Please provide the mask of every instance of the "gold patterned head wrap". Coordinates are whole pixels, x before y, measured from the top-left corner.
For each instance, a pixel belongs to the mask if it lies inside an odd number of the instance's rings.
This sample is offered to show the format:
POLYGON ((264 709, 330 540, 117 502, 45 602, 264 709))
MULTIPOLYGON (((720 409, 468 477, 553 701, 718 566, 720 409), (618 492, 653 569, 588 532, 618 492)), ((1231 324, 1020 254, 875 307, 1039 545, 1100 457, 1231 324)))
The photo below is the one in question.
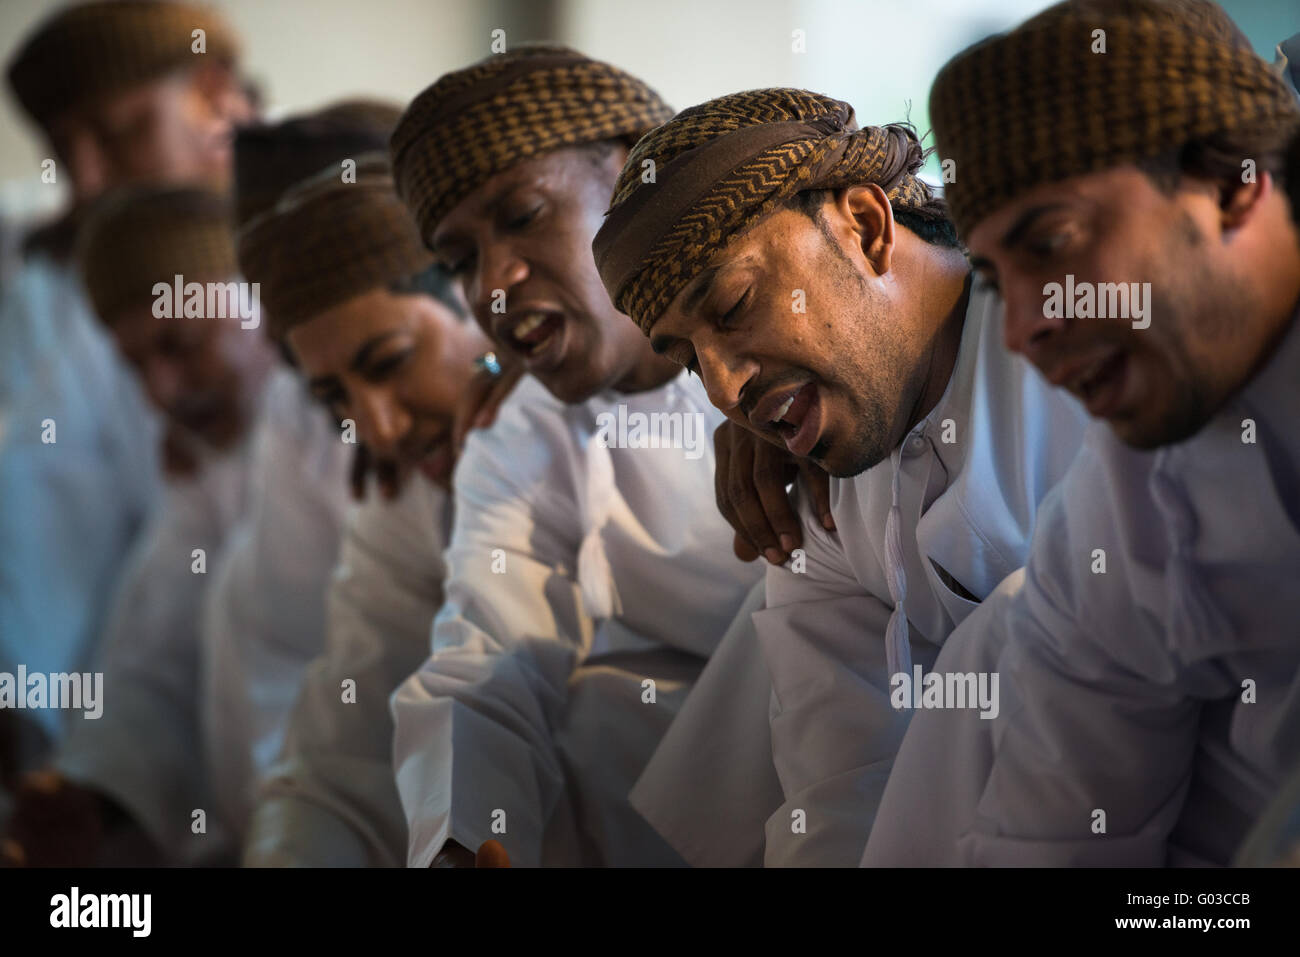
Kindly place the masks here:
POLYGON ((144 307, 155 299, 154 284, 165 283, 170 287, 178 274, 187 282, 222 282, 233 280, 238 273, 227 197, 198 187, 149 185, 124 187, 103 196, 91 210, 77 241, 77 258, 85 288, 95 310, 102 320, 111 324, 122 309, 144 307))
POLYGON ((1217 134, 1295 126, 1300 112, 1279 75, 1260 58, 1221 8, 1205 0, 1072 0, 1053 6, 1008 33, 985 40, 957 56, 942 69, 931 91, 930 109, 939 155, 954 163, 946 197, 956 225, 965 233, 996 209, 1034 186, 1156 157, 1199 138, 1217 134))
POLYGON ((609 140, 624 140, 630 147, 643 133, 669 118, 673 112, 649 86, 621 69, 559 46, 526 46, 481 60, 467 68, 446 74, 416 97, 405 112, 392 138, 390 148, 398 191, 415 215, 422 234, 427 240, 440 220, 465 197, 491 177, 527 159, 553 150, 609 140))
POLYGON ((850 104, 808 91, 778 88, 731 94, 686 110, 645 136, 633 149, 616 186, 610 211, 592 246, 596 263, 613 304, 646 331, 679 293, 730 240, 790 200, 799 191, 874 183, 882 188, 895 211, 924 209, 930 217, 943 211, 927 185, 916 176, 925 156, 914 133, 904 125, 858 128, 850 104))
POLYGON ((270 335, 280 340, 290 328, 358 295, 409 278, 433 265, 432 257, 424 247, 409 212, 396 195, 386 155, 376 154, 358 158, 355 182, 344 182, 339 170, 328 169, 290 190, 273 209, 255 218, 239 233, 239 260, 246 280, 259 282, 270 335))
POLYGON ((175 70, 209 60, 233 63, 239 53, 234 32, 218 14, 208 8, 173 0, 93 0, 62 8, 39 25, 9 62, 8 77, 13 92, 28 114, 42 127, 67 110, 93 99, 163 76, 175 70), (203 30, 204 52, 195 52, 195 30, 203 30))

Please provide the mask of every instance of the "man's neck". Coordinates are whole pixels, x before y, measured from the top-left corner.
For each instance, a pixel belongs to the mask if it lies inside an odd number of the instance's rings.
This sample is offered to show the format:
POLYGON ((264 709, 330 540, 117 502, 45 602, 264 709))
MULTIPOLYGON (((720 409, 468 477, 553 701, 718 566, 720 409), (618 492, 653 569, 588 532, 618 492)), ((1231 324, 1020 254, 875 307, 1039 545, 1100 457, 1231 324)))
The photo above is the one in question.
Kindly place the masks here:
POLYGON ((1285 251, 1278 261, 1269 263, 1259 271, 1256 286, 1262 290, 1262 310, 1267 317, 1259 323, 1258 350, 1248 373, 1234 389, 1234 393, 1247 386, 1268 362, 1286 337, 1300 321, 1300 232, 1293 225, 1277 246, 1285 251))
POLYGON ((615 391, 627 394, 649 391, 662 386, 671 381, 681 374, 683 367, 655 353, 649 348, 648 340, 644 340, 644 346, 639 349, 638 360, 626 376, 619 380, 614 387, 615 391))
POLYGON ((924 296, 922 307, 943 315, 932 341, 924 382, 908 421, 905 432, 909 432, 932 411, 943 397, 955 367, 964 328, 965 316, 969 303, 972 274, 963 257, 950 263, 945 262, 941 271, 927 271, 922 289, 933 290, 933 294, 924 296))

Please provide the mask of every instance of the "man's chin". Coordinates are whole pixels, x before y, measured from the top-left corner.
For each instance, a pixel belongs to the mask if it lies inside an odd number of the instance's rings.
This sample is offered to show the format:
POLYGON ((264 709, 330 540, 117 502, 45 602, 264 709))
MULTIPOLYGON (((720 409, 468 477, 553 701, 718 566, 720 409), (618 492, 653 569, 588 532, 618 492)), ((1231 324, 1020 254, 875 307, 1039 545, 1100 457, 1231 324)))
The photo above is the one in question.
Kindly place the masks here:
POLYGON ((1194 419, 1180 419, 1175 422, 1150 423, 1142 420, 1128 419, 1112 419, 1107 422, 1115 436, 1124 444, 1138 451, 1150 452, 1165 446, 1175 445, 1194 437, 1207 423, 1209 419, 1198 417, 1194 419))
POLYGON ((423 464, 419 467, 419 471, 431 482, 438 487, 445 491, 451 491, 451 486, 452 470, 432 467, 423 464))
POLYGON ((557 399, 566 404, 579 404, 585 402, 601 390, 601 386, 591 381, 592 376, 580 374, 581 370, 575 370, 567 363, 553 371, 533 376, 557 399))
POLYGON ((882 446, 878 443, 864 443, 858 448, 847 448, 845 442, 832 443, 824 437, 813 450, 809 457, 832 477, 842 479, 851 479, 890 459, 891 450, 882 446))
POLYGON ((1178 444, 1192 438, 1206 426, 1222 406, 1222 402, 1212 409, 1202 397, 1191 396, 1189 389, 1189 398, 1161 414, 1118 414, 1105 421, 1117 438, 1127 446, 1140 451, 1152 451, 1161 447, 1178 444))
POLYGON ((225 452, 237 446, 245 430, 242 422, 233 417, 222 417, 214 421, 210 420, 188 427, 192 434, 196 435, 202 443, 217 452, 225 452))

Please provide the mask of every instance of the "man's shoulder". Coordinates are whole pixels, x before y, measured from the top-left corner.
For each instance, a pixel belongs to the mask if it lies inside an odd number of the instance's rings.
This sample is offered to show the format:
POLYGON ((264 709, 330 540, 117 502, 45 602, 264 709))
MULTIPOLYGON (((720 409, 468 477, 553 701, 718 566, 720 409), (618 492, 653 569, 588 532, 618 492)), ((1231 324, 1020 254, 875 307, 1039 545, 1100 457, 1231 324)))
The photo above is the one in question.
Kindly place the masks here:
POLYGON ((567 423, 573 417, 572 408, 556 398, 534 377, 525 375, 500 405, 492 426, 472 430, 467 438, 465 454, 481 455, 488 454, 512 457, 516 451, 551 445, 567 430, 567 423))
POLYGON ((1068 525, 1073 534, 1111 541, 1119 534, 1127 531, 1126 520, 1136 514, 1146 518, 1138 524, 1150 528, 1150 477, 1157 460, 1157 453, 1137 451, 1119 441, 1105 422, 1095 421, 1086 430, 1080 450, 1054 492, 1044 499, 1039 509, 1040 525, 1045 518, 1058 523, 1058 532, 1068 525))
POLYGON ((520 482, 545 478, 552 481, 560 473, 579 473, 596 436, 611 416, 617 419, 621 406, 625 416, 639 409, 701 409, 695 393, 680 378, 647 392, 624 394, 606 389, 578 403, 565 403, 554 397, 540 382, 526 375, 502 404, 491 427, 471 431, 462 458, 468 472, 506 470, 520 482))
MULTIPOLYGON (((851 478, 830 478, 830 503, 837 530, 831 531, 825 528, 814 507, 814 502, 801 477, 793 485, 793 503, 801 525, 802 545, 784 566, 770 566, 767 570, 768 583, 778 583, 783 596, 799 594, 799 582, 835 580, 843 584, 857 580, 842 537, 863 534, 867 528, 858 502, 855 484, 862 475, 851 478)), ((792 600, 785 596, 782 601, 792 600)))
POLYGON ((478 505, 503 501, 532 501, 536 499, 574 498, 585 447, 582 418, 586 404, 571 406, 559 401, 531 376, 525 376, 499 408, 492 426, 470 430, 455 470, 453 481, 456 500, 478 505))
POLYGON ((1151 500, 1150 486, 1158 454, 1131 449, 1118 440, 1105 422, 1095 422, 1089 427, 1079 454, 1061 482, 1046 496, 1039 508, 1030 555, 1026 567, 1027 589, 1020 598, 1038 609, 1038 616, 1049 621, 1060 615, 1072 625, 1055 628, 1063 637, 1086 633, 1090 643, 1105 647, 1119 640, 1138 646, 1140 635, 1159 641, 1157 623, 1163 614, 1164 572, 1169 553, 1163 519, 1151 500))
POLYGON ((395 499, 387 500, 372 490, 366 499, 352 508, 346 519, 346 540, 354 547, 359 546, 379 552, 392 552, 404 554, 424 553, 431 557, 439 555, 446 542, 450 521, 451 499, 446 492, 419 473, 411 476, 395 499))

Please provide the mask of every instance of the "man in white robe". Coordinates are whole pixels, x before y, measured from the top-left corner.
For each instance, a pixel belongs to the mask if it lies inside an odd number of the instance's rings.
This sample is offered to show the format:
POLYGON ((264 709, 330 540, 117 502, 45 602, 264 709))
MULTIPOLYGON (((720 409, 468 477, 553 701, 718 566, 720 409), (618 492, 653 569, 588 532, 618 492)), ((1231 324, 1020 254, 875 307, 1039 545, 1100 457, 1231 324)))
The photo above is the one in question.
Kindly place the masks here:
POLYGON ((142 833, 153 846, 134 849, 172 863, 219 859, 229 851, 227 834, 212 800, 211 777, 203 759, 199 701, 203 664, 199 640, 200 606, 228 534, 248 506, 249 443, 265 387, 278 359, 258 327, 256 304, 244 315, 239 294, 226 285, 237 272, 227 199, 202 188, 131 187, 105 197, 86 225, 78 247, 82 278, 95 309, 134 369, 186 459, 188 475, 174 477, 164 503, 124 571, 95 670, 104 674, 103 715, 78 722, 56 754, 52 772, 38 772, 19 788, 8 855, 32 864, 120 862, 118 842, 142 833), (196 291, 198 310, 172 300, 173 284, 155 282, 160 276, 181 277, 183 288, 196 291), (60 830, 84 830, 94 837, 60 848, 60 830), (219 305, 209 286, 230 298, 219 305))
MULTIPOLYGON (((244 844, 244 863, 259 866, 396 866, 406 861, 406 826, 393 778, 389 695, 427 656, 429 629, 442 597, 443 559, 450 523, 450 499, 446 490, 454 460, 453 425, 474 373, 473 361, 488 345, 447 277, 435 268, 393 186, 385 157, 357 156, 356 180, 345 182, 330 168, 293 189, 240 233, 242 269, 264 290, 271 334, 290 351, 316 399, 378 460, 393 463, 405 474, 405 488, 396 500, 367 501, 348 519, 324 614, 323 645, 302 677, 300 693, 285 721, 283 748, 266 771, 244 844)), ((257 690, 267 679, 263 668, 243 667, 236 685, 257 690)), ((276 656, 275 646, 263 641, 250 649, 259 662, 276 656)), ((272 660, 272 675, 284 669, 272 660)))
MULTIPOLYGON (((202 181, 220 185, 229 179, 228 130, 251 112, 234 71, 236 44, 228 25, 209 11, 169 0, 161 3, 73 4, 51 15, 26 38, 7 67, 11 90, 50 144, 57 181, 69 187, 75 208, 55 224, 28 237, 26 263, 6 285, 0 308, 0 550, 0 670, 12 672, 19 662, 39 672, 77 670, 92 660, 121 563, 160 496, 157 420, 111 341, 88 308, 70 261, 71 244, 85 204, 108 187, 131 181, 202 181), (197 27, 205 28, 209 54, 196 66, 191 33, 197 27)), ((0 755, 0 766, 10 773, 39 764, 49 745, 60 740, 67 726, 54 711, 28 713, 19 734, 21 755, 0 755)))
POLYGON ((766 607, 753 615, 757 639, 770 678, 772 758, 785 796, 766 824, 765 862, 769 865, 856 865, 914 702, 894 693, 920 669, 929 670, 950 631, 1025 557, 1038 503, 1069 466, 1083 428, 1083 411, 1039 381, 1027 364, 1000 349, 1001 313, 994 296, 970 291, 970 273, 942 204, 916 176, 923 154, 912 130, 902 126, 857 128, 850 105, 805 91, 774 89, 725 96, 687 111, 644 139, 629 158, 609 217, 594 246, 610 296, 641 324, 655 349, 699 372, 714 404, 750 433, 818 463, 832 475, 829 502, 832 531, 801 486, 803 546, 767 571, 766 607), (635 173, 653 155, 657 180, 649 184, 635 173), (758 183, 737 197, 734 182, 758 183))
POLYGON ((421 473, 408 479, 396 500, 367 500, 348 519, 326 606, 325 648, 306 670, 286 728, 283 748, 264 776, 244 845, 244 866, 402 866, 406 863, 407 829, 392 771, 393 722, 388 707, 389 696, 426 658, 431 625, 442 599, 443 551, 450 531, 450 496, 421 473))
POLYGON ((938 667, 989 671, 1001 675, 1001 714, 989 722, 956 711, 919 714, 908 733, 864 857, 864 864, 1127 865, 1225 864, 1300 758, 1300 605, 1293 582, 1300 563, 1300 379, 1300 237, 1279 187, 1281 156, 1300 128, 1300 115, 1287 90, 1220 10, 1209 3, 1144 3, 1058 5, 1011 32, 969 50, 944 67, 931 95, 940 151, 963 171, 949 196, 978 270, 1001 286, 1006 303, 1008 346, 1033 361, 1050 381, 1080 396, 1095 419, 1078 460, 1041 510, 1030 560, 948 641, 938 667), (1077 153, 1079 114, 1056 106, 1095 91, 1097 116, 1123 103, 1125 121, 1077 153), (1034 92, 998 137, 986 137, 965 118, 1005 107, 1003 81, 1034 92), (1004 177, 1005 162, 1026 136, 1061 146, 1018 177, 1004 177), (1212 104, 1208 112, 1164 105, 1132 92, 1175 86, 1179 102, 1212 104), (1103 283, 1132 284, 1128 310, 1101 310, 1103 283), (1109 38, 1104 66, 1082 51, 1097 28, 1109 38), (1035 49, 1073 50, 1077 55, 1036 58, 1035 49), (1030 76, 993 64, 1038 64, 1030 76), (1057 307, 1063 288, 1075 289, 1068 312, 1057 307))
MULTIPOLYGON (((203 606, 202 729, 221 816, 242 843, 261 779, 278 758, 292 710, 308 666, 324 650, 326 590, 336 563, 348 505, 349 472, 357 449, 310 393, 301 377, 286 368, 273 378, 253 443, 250 505, 213 575, 203 606)), ((342 161, 384 148, 401 111, 397 106, 377 101, 348 100, 276 123, 243 127, 236 136, 234 206, 237 229, 275 206, 288 190, 327 168, 337 170, 342 161)))
POLYGON ((204 760, 213 771, 214 800, 220 816, 240 840, 252 811, 259 781, 278 756, 292 708, 308 664, 321 653, 325 624, 325 594, 336 560, 349 497, 347 482, 353 453, 326 412, 310 398, 302 381, 286 368, 272 378, 250 453, 248 508, 233 529, 203 599, 200 617, 202 656, 199 720, 204 745, 204 760))
POLYGON ((397 781, 410 827, 410 865, 471 864, 480 845, 497 840, 514 864, 681 864, 681 859, 630 806, 627 796, 703 665, 731 622, 758 574, 730 555, 730 534, 713 506, 711 430, 720 420, 698 384, 653 353, 632 326, 608 304, 590 259, 589 246, 628 144, 670 112, 652 91, 622 71, 565 49, 524 47, 448 75, 415 98, 391 145, 398 186, 432 249, 462 281, 475 316, 503 351, 519 354, 529 373, 503 405, 493 426, 470 436, 455 476, 455 522, 446 558, 445 602, 433 628, 433 654, 395 696, 397 781), (547 111, 538 118, 538 91, 545 91, 547 111), (594 115, 589 104, 597 94, 606 108, 594 115))

